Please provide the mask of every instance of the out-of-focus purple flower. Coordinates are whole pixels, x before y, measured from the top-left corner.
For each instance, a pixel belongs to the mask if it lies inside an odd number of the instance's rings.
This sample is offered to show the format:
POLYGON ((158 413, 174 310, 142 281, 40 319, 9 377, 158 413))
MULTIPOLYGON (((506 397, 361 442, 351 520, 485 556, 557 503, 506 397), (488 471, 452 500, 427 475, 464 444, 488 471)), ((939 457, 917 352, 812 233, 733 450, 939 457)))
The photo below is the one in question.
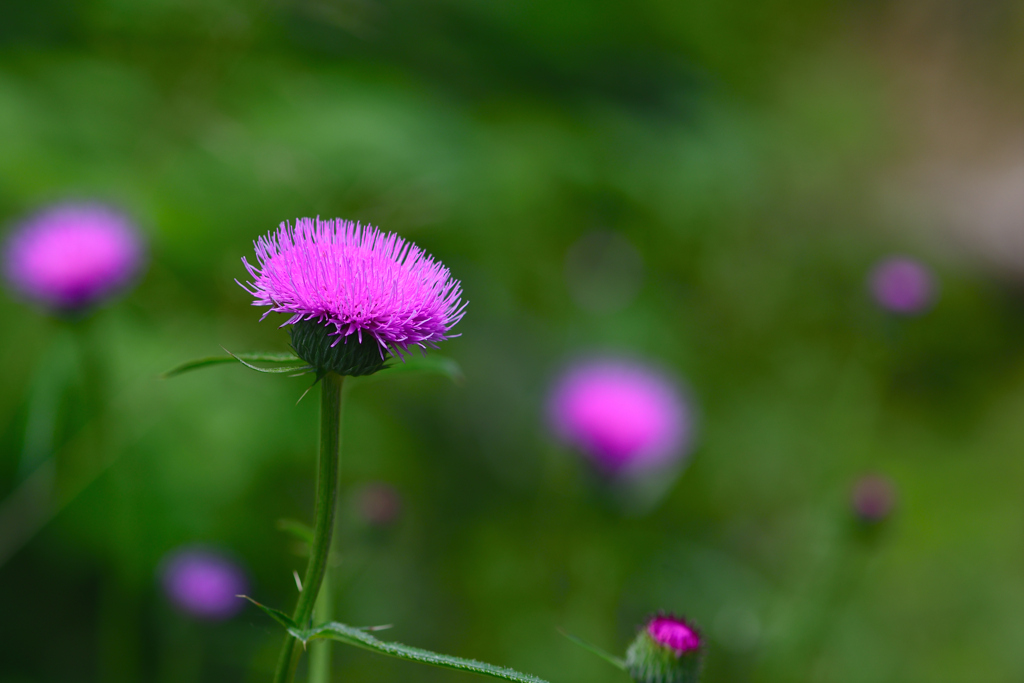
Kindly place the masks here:
POLYGON ((4 256, 5 275, 14 288, 28 298, 53 309, 62 311, 81 310, 102 301, 130 283, 139 272, 144 261, 144 249, 142 241, 132 222, 120 212, 104 205, 67 203, 49 207, 30 217, 21 224, 7 241, 4 256))
POLYGON ((656 469, 682 456, 691 432, 691 415, 679 391, 666 376, 644 365, 621 359, 595 359, 571 366, 556 383, 549 400, 548 412, 551 425, 559 438, 583 452, 606 475, 628 475, 656 469))
POLYGON ((450 337, 449 331, 463 317, 465 305, 461 300, 461 286, 444 266, 418 247, 392 233, 385 234, 375 228, 339 219, 327 220, 300 218, 293 227, 287 222, 255 243, 258 267, 243 261, 253 281, 242 285, 255 298, 254 305, 270 307, 268 311, 291 314, 285 325, 311 320, 334 328, 335 344, 355 334, 360 344, 365 335, 373 339, 382 351, 403 352, 411 345, 435 347, 436 343, 450 337))
POLYGON ((170 602, 182 611, 200 619, 219 620, 230 618, 243 608, 245 602, 237 596, 248 591, 248 581, 245 573, 239 565, 220 552, 204 547, 187 547, 172 552, 163 562, 161 577, 164 590, 170 602))
POLYGON ((864 522, 875 523, 882 521, 890 515, 896 504, 896 489, 892 482, 882 475, 873 474, 864 476, 855 482, 851 492, 851 504, 854 514, 864 522))
POLYGON ((918 261, 905 257, 893 257, 884 260, 875 267, 870 276, 869 285, 874 298, 880 307, 892 312, 906 315, 924 312, 933 302, 936 292, 936 286, 930 270, 918 261))
POLYGON ((370 482, 358 489, 355 495, 358 513, 361 519, 371 526, 384 527, 396 521, 402 510, 402 499, 397 490, 389 484, 382 482, 370 482))

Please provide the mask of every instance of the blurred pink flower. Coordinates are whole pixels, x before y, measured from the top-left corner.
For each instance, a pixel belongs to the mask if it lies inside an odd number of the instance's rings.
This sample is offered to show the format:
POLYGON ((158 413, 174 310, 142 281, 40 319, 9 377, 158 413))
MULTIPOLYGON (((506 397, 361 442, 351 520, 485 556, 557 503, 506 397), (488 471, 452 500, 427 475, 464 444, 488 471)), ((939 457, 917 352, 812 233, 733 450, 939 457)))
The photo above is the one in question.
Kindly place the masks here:
POLYGON ((890 515, 896 504, 896 492, 895 487, 889 479, 881 475, 874 474, 864 476, 856 481, 851 492, 851 505, 855 515, 863 521, 872 523, 882 521, 890 515))
POLYGON ((219 620, 230 618, 244 607, 245 601, 237 596, 248 591, 248 581, 245 573, 239 565, 220 552, 204 547, 185 547, 172 552, 164 561, 161 574, 162 583, 166 595, 172 604, 183 612, 202 619, 219 620))
POLYGON ((659 468, 682 456, 690 436, 691 415, 679 391, 666 376, 644 365, 621 359, 596 359, 573 365, 558 379, 549 398, 548 413, 553 430, 560 439, 583 452, 599 470, 608 475, 632 474, 659 468))
POLYGON ((52 309, 65 311, 82 309, 100 302, 131 282, 141 268, 144 260, 144 250, 141 238, 128 218, 112 208, 98 204, 79 204, 70 203, 51 206, 24 221, 7 241, 4 256, 5 275, 14 288, 28 298, 52 309))
POLYGON ((356 491, 355 496, 359 517, 369 525, 379 527, 386 526, 397 520, 402 510, 402 499, 397 490, 389 484, 382 482, 371 482, 362 486, 356 491))
POLYGON ((936 293, 936 287, 932 274, 928 268, 914 259, 903 257, 891 257, 879 263, 873 270, 870 276, 869 283, 872 294, 879 306, 891 312, 902 314, 914 314, 923 312, 933 303, 936 293))

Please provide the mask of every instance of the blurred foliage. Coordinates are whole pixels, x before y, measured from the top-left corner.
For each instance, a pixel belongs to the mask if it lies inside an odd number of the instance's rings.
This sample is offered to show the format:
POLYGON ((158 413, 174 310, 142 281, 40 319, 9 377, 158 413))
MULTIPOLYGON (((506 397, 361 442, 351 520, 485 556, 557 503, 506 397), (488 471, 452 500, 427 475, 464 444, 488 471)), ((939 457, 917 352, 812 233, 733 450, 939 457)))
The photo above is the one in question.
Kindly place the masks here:
MULTIPOLYGON (((623 674, 558 635, 559 626, 611 652, 621 652, 644 616, 661 608, 692 616, 710 638, 706 681, 1013 681, 1024 675, 1022 461, 1024 393, 1024 309, 1018 295, 982 272, 933 254, 943 291, 937 308, 918 319, 890 320, 869 302, 863 278, 879 255, 919 248, 899 237, 912 229, 875 202, 878 172, 900 154, 907 134, 890 114, 884 65, 858 43, 857 29, 883 21, 885 3, 805 0, 499 2, 380 0, 39 0, 0 7, 0 214, 7 224, 52 199, 95 197, 119 204, 135 215, 151 240, 151 267, 139 287, 78 330, 1 298, 0 494, 17 488, 35 387, 52 387, 60 418, 52 435, 58 466, 90 458, 106 467, 0 570, 0 682, 265 681, 274 663, 279 631, 252 607, 227 624, 200 624, 170 610, 155 579, 161 558, 180 544, 202 542, 228 549, 248 567, 260 602, 289 609, 295 596, 291 573, 305 563, 276 520, 311 518, 317 401, 295 402, 310 383, 224 365, 165 381, 157 375, 183 361, 221 351, 286 350, 287 334, 260 317, 236 283, 253 238, 296 216, 346 216, 402 233, 444 261, 462 281, 470 305, 458 337, 443 348, 466 373, 463 385, 416 374, 360 385, 347 394, 337 618, 352 624, 393 623, 399 641, 513 667, 557 683, 623 681, 623 674), (702 417, 691 465, 660 503, 640 513, 623 511, 544 430, 544 393, 562 361, 595 349, 651 358, 684 378, 702 417), (593 230, 613 230, 634 245, 644 264, 637 299, 613 313, 584 310, 573 302, 563 266, 572 243, 593 230), (899 488, 898 515, 874 536, 856 535, 846 505, 850 482, 868 469, 887 473, 899 488), (403 496, 402 518, 388 531, 360 525, 349 493, 369 480, 389 481, 403 496), (89 428, 78 348, 101 348, 110 412, 101 454, 89 428)), ((465 676, 335 648, 338 679, 448 681, 465 676)))

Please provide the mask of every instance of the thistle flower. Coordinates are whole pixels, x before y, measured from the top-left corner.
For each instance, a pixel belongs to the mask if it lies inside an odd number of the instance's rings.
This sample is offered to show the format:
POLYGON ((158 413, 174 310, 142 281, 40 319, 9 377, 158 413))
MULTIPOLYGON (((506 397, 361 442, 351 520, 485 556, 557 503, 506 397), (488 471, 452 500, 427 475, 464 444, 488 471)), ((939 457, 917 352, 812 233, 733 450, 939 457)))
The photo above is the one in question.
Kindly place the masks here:
POLYGON ((934 302, 936 286, 928 268, 916 260, 905 257, 893 257, 882 261, 873 270, 869 279, 869 286, 876 303, 884 309, 897 314, 910 315, 924 312, 934 302))
POLYGON ((460 283, 451 277, 449 270, 415 245, 390 232, 386 234, 373 227, 338 219, 327 220, 300 218, 293 227, 288 222, 254 242, 258 265, 242 260, 253 281, 241 285, 255 298, 253 305, 270 307, 263 317, 273 311, 291 315, 287 321, 295 352, 321 374, 331 370, 343 375, 369 374, 382 368, 386 353, 401 356, 410 346, 431 347, 452 336, 449 331, 465 315, 460 283))
POLYGON ((895 487, 889 479, 881 475, 865 475, 855 482, 851 492, 851 507, 855 515, 862 521, 869 524, 874 524, 882 521, 888 517, 895 506, 896 498, 895 487))
POLYGON ((625 661, 626 668, 636 683, 695 683, 699 678, 703 654, 703 639, 698 630, 684 619, 669 615, 659 615, 650 619, 628 648, 625 661))
POLYGON ((581 451, 603 473, 610 476, 635 474, 659 468, 682 456, 690 436, 691 420, 688 408, 678 390, 667 377, 643 365, 620 359, 598 359, 580 363, 569 368, 556 383, 549 400, 548 413, 553 430, 560 439, 581 451))
POLYGON ((4 252, 4 273, 11 285, 27 298, 56 311, 67 312, 85 309, 106 299, 131 282, 141 268, 144 258, 143 244, 135 228, 126 216, 105 205, 68 203, 52 206, 26 219, 8 240, 4 252))
POLYGON ((229 618, 242 609, 244 601, 236 597, 248 590, 248 582, 244 571, 234 562, 224 555, 211 549, 196 547, 186 547, 173 552, 164 560, 161 579, 166 596, 176 608, 199 619, 222 620, 229 618))

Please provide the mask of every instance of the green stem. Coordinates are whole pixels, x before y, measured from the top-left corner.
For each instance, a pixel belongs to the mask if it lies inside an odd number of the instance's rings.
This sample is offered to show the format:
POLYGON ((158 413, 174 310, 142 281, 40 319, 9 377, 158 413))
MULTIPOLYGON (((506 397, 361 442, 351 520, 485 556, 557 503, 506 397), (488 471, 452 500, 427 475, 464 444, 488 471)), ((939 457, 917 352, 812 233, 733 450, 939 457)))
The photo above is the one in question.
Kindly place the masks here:
MULTIPOLYGON (((309 643, 309 672, 308 679, 309 683, 330 683, 331 657, 331 642, 327 638, 309 643)), ((315 607, 314 613, 317 623, 323 623, 333 621, 333 572, 329 567, 322 584, 320 594, 315 607)))
MULTIPOLYGON (((301 628, 309 626, 319 590, 325 574, 331 542, 336 507, 339 470, 339 460, 342 376, 330 372, 321 379, 321 403, 319 461, 313 542, 310 549, 310 557, 293 619, 301 628)), ((294 637, 288 634, 281 651, 274 679, 274 683, 291 683, 302 651, 294 637)))

